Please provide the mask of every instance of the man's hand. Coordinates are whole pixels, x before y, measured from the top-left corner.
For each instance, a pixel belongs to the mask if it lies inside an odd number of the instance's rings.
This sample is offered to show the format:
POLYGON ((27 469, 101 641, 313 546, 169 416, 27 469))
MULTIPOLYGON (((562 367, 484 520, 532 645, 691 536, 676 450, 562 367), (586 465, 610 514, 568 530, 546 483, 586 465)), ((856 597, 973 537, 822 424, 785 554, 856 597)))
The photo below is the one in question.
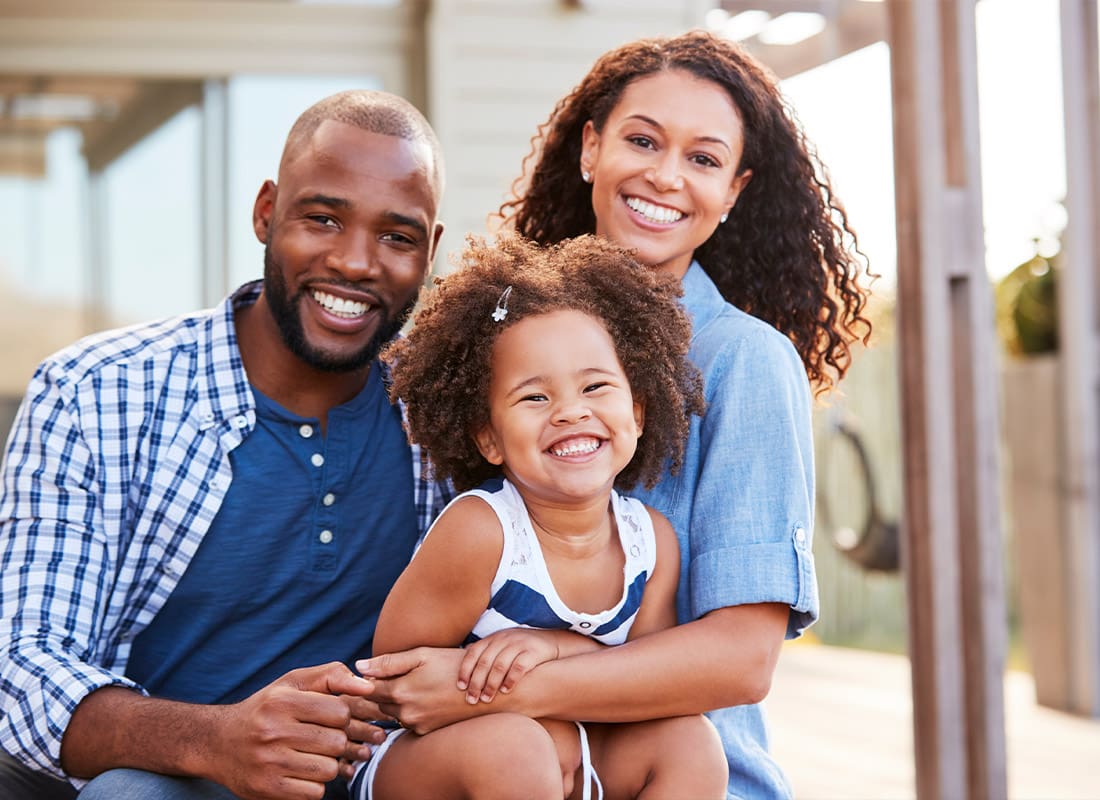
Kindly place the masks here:
POLYGON ((560 657, 558 631, 540 631, 516 628, 499 631, 467 646, 459 670, 457 687, 466 692, 467 703, 491 702, 498 692, 509 693, 523 676, 537 665, 560 657))
POLYGON ((499 710, 483 704, 470 704, 466 702, 466 693, 457 687, 457 678, 464 654, 461 649, 421 647, 356 662, 356 668, 374 684, 370 695, 386 716, 399 720, 402 725, 418 734, 425 734, 451 723, 499 710))
POLYGON ((230 705, 191 704, 144 696, 126 687, 106 686, 85 697, 76 709, 62 738, 61 765, 72 776, 90 778, 112 768, 127 767, 161 774, 209 778, 227 787, 236 795, 251 800, 285 800, 322 797, 325 783, 344 771, 341 762, 369 758, 369 748, 361 742, 382 741, 382 732, 367 721, 385 716, 369 698, 372 683, 353 674, 345 665, 334 663, 292 671, 238 703, 230 705))
POLYGON ((349 762, 369 758, 370 750, 361 742, 382 740, 383 732, 367 722, 380 716, 377 706, 363 697, 371 692, 371 683, 356 676, 340 663, 335 663, 292 671, 239 703, 225 707, 216 726, 216 751, 222 757, 212 761, 211 777, 241 797, 250 799, 321 798, 326 783, 341 774, 350 775, 349 762))

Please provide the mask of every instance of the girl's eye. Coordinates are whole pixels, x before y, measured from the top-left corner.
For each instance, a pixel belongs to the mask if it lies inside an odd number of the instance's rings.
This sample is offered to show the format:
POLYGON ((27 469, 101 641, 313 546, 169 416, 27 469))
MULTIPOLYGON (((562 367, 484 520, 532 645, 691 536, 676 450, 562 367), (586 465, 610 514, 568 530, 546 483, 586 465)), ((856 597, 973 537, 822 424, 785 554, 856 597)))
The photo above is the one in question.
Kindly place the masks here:
POLYGON ((585 387, 585 392, 590 392, 598 390, 608 385, 606 382, 600 382, 591 384, 585 387))
POLYGON ((546 396, 538 393, 534 393, 522 397, 521 401, 541 402, 546 400, 546 396))

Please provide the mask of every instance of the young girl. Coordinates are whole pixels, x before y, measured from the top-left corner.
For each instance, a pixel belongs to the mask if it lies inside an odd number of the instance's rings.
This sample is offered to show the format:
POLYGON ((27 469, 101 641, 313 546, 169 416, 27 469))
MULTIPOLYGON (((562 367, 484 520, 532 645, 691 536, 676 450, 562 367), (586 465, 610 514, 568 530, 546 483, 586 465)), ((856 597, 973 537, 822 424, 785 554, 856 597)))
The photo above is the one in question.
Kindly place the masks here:
MULTIPOLYGON (((589 236, 546 250, 507 236, 494 246, 472 242, 460 267, 429 294, 409 336, 383 354, 392 369, 391 395, 405 402, 411 438, 427 449, 436 473, 464 491, 439 517, 383 606, 374 641, 375 654, 424 646, 451 647, 468 642, 459 680, 475 702, 508 692, 536 665, 622 644, 675 624, 674 600, 680 561, 675 534, 663 515, 614 491, 640 482, 649 485, 668 468, 678 469, 690 416, 703 410, 698 375, 686 360, 690 324, 677 302, 677 285, 639 267, 625 251, 589 236)), ((587 797, 600 780, 608 797, 724 798, 727 775, 720 740, 705 716, 685 716, 632 725, 586 725, 494 713, 421 735, 397 730, 355 778, 352 796, 383 798, 587 797)))

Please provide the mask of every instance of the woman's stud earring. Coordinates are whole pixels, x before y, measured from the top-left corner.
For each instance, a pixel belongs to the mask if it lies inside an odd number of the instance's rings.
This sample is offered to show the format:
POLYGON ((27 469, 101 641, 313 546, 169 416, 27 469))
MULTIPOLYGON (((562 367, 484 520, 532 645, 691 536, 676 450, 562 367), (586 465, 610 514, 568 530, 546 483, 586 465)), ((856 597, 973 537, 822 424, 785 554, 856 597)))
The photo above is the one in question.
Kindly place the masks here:
POLYGON ((729 212, 725 212, 721 215, 720 219, 720 223, 724 223, 728 220, 729 212))
POLYGON ((591 183, 591 173, 587 170, 582 169, 582 180, 586 183, 591 183))

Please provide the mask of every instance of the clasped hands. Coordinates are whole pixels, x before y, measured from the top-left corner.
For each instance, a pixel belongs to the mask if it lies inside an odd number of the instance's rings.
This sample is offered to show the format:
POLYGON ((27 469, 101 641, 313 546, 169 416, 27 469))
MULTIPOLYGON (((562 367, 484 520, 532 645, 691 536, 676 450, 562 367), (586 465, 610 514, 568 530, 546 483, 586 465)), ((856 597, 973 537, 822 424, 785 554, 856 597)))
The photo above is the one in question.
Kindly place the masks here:
POLYGON ((338 775, 350 780, 356 762, 370 759, 372 745, 383 741, 387 732, 373 723, 381 719, 392 719, 420 735, 470 717, 494 711, 489 704, 498 693, 508 694, 535 665, 559 656, 554 638, 538 631, 503 631, 462 649, 422 647, 363 660, 355 663, 363 678, 355 675, 339 662, 292 671, 240 703, 226 708, 219 751, 235 754, 210 776, 244 798, 274 798, 311 796, 338 775))
POLYGON ((418 734, 427 733, 449 724, 495 710, 486 707, 499 693, 507 694, 537 665, 560 657, 558 632, 511 629, 499 632, 471 644, 464 649, 422 647, 358 661, 355 667, 374 685, 370 695, 385 715, 418 734))

